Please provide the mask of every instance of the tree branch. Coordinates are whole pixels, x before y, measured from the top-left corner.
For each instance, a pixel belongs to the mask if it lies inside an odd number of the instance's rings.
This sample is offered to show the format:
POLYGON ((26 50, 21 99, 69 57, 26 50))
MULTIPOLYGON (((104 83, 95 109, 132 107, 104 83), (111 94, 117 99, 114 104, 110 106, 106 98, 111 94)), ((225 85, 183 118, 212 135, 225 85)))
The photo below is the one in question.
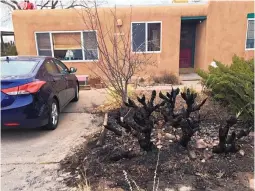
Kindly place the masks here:
POLYGON ((9 6, 14 10, 16 10, 16 7, 10 3, 4 0, 1 0, 0 2, 9 6))
POLYGON ((10 1, 15 4, 20 11, 21 9, 21 7, 19 5, 17 1, 13 0, 10 1))

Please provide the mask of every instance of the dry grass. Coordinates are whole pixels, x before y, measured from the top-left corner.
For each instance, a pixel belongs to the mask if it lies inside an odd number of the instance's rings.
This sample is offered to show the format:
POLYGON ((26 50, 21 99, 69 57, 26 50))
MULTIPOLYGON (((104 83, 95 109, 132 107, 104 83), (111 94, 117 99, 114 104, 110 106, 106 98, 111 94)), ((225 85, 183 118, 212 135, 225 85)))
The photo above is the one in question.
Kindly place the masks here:
POLYGON ((83 175, 82 174, 83 181, 79 184, 78 185, 77 191, 92 191, 92 190, 89 183, 87 178, 86 173, 82 173, 83 175))
POLYGON ((179 83, 179 79, 175 74, 171 73, 164 71, 166 72, 163 72, 159 75, 158 76, 154 76, 152 77, 154 82, 158 84, 169 84, 178 85, 179 83))

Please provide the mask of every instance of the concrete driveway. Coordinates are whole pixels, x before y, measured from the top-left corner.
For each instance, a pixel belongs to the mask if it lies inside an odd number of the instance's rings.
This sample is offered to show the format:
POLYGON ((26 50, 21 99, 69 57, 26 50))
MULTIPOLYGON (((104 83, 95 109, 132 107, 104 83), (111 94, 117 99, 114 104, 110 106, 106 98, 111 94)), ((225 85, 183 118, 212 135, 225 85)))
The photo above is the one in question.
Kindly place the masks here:
POLYGON ((103 90, 80 91, 80 100, 76 103, 70 103, 60 116, 60 122, 58 128, 53 131, 43 131, 39 129, 34 129, 30 130, 24 129, 3 131, 1 135, 1 191, 14 191, 19 190, 30 191, 47 191, 66 190, 65 186, 61 184, 62 178, 56 173, 59 166, 59 161, 63 159, 73 148, 83 142, 85 137, 99 130, 99 125, 103 120, 88 113, 92 110, 92 108, 103 103, 105 99, 106 92, 103 90))

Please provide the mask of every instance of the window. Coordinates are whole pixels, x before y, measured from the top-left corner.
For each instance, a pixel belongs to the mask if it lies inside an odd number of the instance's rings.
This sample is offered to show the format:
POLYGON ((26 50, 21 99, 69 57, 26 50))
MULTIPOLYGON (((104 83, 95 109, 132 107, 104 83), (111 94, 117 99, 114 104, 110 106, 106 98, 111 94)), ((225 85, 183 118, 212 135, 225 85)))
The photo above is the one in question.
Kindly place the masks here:
POLYGON ((70 73, 68 72, 69 70, 61 61, 54 59, 54 60, 54 61, 57 67, 62 74, 70 73))
POLYGON ((1 63, 1 76, 21 76, 26 75, 33 71, 33 70, 36 66, 38 63, 38 61, 24 60, 25 61, 15 60, 10 60, 9 62, 4 60, 2 60, 1 63), (18 67, 18 71, 17 69, 18 67))
POLYGON ((85 53, 84 52, 85 56, 85 59, 88 60, 97 60, 98 58, 97 41, 96 36, 96 32, 92 31, 94 32, 83 32, 84 49, 85 53))
POLYGON ((148 22, 144 23, 140 22, 142 23, 132 23, 132 51, 135 52, 160 52, 161 50, 161 22, 148 22))
POLYGON ((254 49, 254 22, 255 20, 253 19, 248 19, 247 33, 246 44, 246 49, 254 49))
POLYGON ((44 65, 45 65, 45 68, 49 74, 59 74, 60 73, 54 62, 51 60, 47 60, 44 65))
POLYGON ((61 60, 83 60, 82 52, 81 37, 81 33, 79 32, 77 33, 53 33, 52 35, 53 47, 54 53, 54 57, 55 57, 61 60))
POLYGON ((52 56, 64 61, 74 61, 74 60, 78 61, 87 60, 87 61, 98 60, 98 51, 97 40, 95 31, 78 31, 73 32, 50 32, 36 33, 37 51, 38 56, 52 56))
POLYGON ((49 33, 40 33, 36 35, 37 45, 38 55, 43 56, 52 56, 51 48, 50 35, 49 33))

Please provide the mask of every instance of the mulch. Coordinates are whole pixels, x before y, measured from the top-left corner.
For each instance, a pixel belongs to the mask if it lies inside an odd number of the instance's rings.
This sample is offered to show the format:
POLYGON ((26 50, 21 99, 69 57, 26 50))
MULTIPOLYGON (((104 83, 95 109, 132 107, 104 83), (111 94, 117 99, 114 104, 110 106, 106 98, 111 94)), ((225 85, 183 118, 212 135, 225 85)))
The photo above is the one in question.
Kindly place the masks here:
MULTIPOLYGON (((249 179, 253 178, 254 164, 254 149, 253 136, 247 136, 237 142, 241 147, 241 152, 224 154, 215 154, 211 152, 213 146, 218 140, 218 130, 228 115, 228 112, 220 106, 209 100, 201 111, 204 118, 200 126, 200 131, 193 136, 188 149, 183 148, 172 138, 166 135, 181 134, 173 131, 171 127, 163 127, 156 129, 153 133, 154 141, 161 145, 161 149, 148 153, 141 151, 136 140, 128 135, 121 137, 115 136, 112 132, 108 132, 104 145, 99 148, 96 144, 99 134, 96 134, 88 138, 76 151, 73 155, 65 158, 61 163, 61 172, 68 172, 72 175, 64 180, 67 186, 73 187, 84 181, 85 177, 89 182, 92 190, 98 191, 103 190, 130 190, 129 181, 135 191, 137 186, 142 190, 152 191, 154 186, 158 183, 158 190, 173 190, 220 191, 230 191, 237 190, 246 191, 250 190, 249 185, 249 179), (156 166, 157 166, 156 179, 154 180, 156 166), (127 173, 128 180, 126 180, 124 173, 127 173), (199 146, 197 145, 201 140, 203 144, 199 146), (158 156, 159 155, 158 166, 156 165, 158 156), (191 157, 191 152, 196 155, 191 157)), ((178 98, 176 107, 181 108, 183 104, 182 100, 178 98)), ((238 124, 230 130, 242 129, 242 124, 238 124)))

